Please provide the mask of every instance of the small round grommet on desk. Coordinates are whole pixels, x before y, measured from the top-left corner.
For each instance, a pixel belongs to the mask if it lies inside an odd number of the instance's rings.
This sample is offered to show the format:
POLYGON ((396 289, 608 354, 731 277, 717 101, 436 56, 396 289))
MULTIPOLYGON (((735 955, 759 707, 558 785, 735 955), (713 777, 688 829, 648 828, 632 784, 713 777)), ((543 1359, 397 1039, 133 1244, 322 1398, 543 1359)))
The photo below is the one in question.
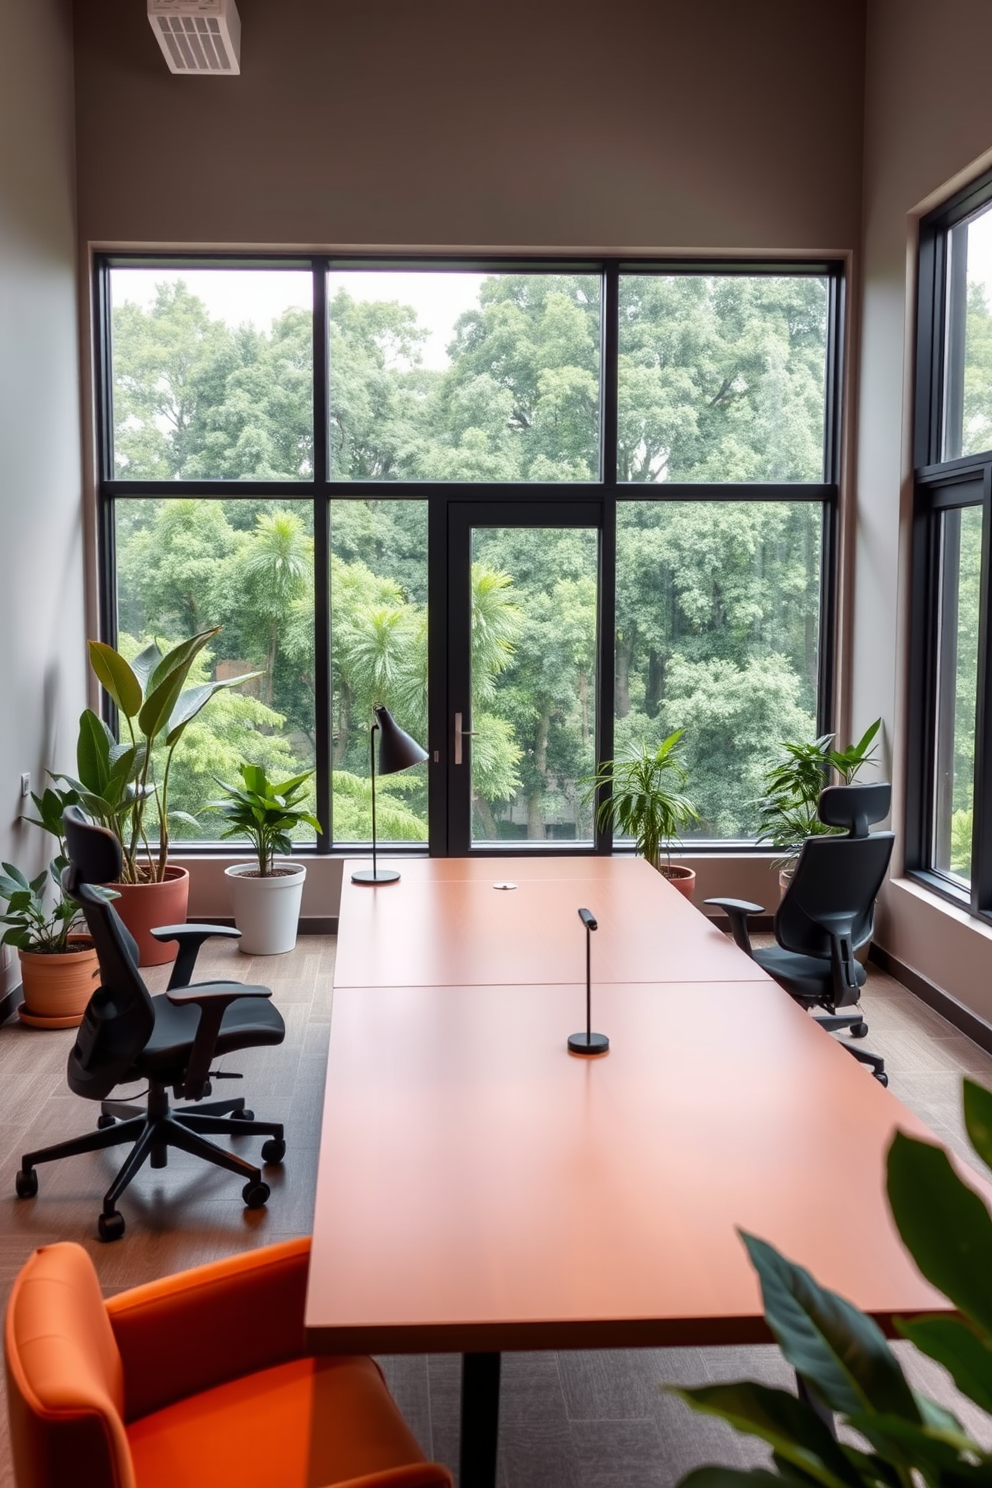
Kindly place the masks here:
POLYGON ((506 881, 498 881, 493 883, 493 888, 497 890, 504 890, 502 891, 515 890, 517 887, 517 883, 506 881))
POLYGON ((583 1031, 569 1036, 567 1042, 567 1046, 570 1053, 585 1055, 597 1055, 607 1052, 609 1048, 609 1037, 600 1033, 583 1031))

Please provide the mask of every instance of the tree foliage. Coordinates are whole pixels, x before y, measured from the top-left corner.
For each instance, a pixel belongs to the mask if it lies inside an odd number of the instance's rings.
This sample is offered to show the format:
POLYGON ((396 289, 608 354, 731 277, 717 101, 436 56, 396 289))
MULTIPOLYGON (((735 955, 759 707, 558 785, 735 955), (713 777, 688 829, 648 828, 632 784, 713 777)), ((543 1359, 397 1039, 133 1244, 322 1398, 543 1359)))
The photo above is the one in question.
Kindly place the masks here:
MULTIPOLYGON (((330 474, 337 479, 397 481, 397 498, 332 500, 330 574, 315 578, 310 502, 266 498, 117 500, 119 627, 142 643, 222 626, 210 659, 218 679, 248 669, 264 672, 253 692, 224 698, 188 731, 176 756, 173 796, 194 815, 211 793, 211 776, 235 774, 240 758, 287 776, 314 768, 314 583, 331 586, 334 837, 368 836, 358 782, 366 776, 372 703, 383 701, 418 738, 427 729, 427 505, 403 492, 409 480, 593 482, 600 473, 601 303, 595 274, 491 275, 454 327, 444 368, 425 365, 426 332, 410 305, 334 294, 329 314, 330 474)), ((659 501, 665 481, 814 481, 822 478, 826 281, 814 276, 634 274, 622 278, 619 380, 620 475, 638 486, 618 515, 615 753, 651 747, 681 728, 699 836, 753 836, 761 775, 780 741, 812 734, 817 676, 821 513, 817 503, 659 501)), ((591 836, 593 819, 576 782, 595 768, 599 553, 592 530, 477 528, 471 578, 474 831, 485 837, 591 836)), ((133 480, 298 479, 312 475, 312 314, 288 309, 267 332, 214 319, 179 277, 160 283, 152 306, 118 305, 112 318, 116 474, 133 480)), ((393 835, 426 837, 426 774, 419 768, 396 790, 393 835)))

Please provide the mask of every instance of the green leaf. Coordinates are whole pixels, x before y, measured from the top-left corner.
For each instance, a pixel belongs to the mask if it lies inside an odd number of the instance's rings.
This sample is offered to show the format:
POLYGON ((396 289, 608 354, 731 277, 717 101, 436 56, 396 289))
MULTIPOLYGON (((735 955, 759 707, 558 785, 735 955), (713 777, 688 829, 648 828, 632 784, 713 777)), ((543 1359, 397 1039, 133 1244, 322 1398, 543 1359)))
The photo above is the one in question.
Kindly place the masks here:
POLYGON ((113 648, 100 641, 88 641, 88 647, 90 663, 97 678, 124 716, 131 720, 138 712, 142 702, 142 687, 129 663, 113 648))
POLYGON ((957 1388, 985 1411, 992 1413, 992 1351, 968 1325, 955 1317, 947 1315, 935 1315, 911 1320, 897 1319, 896 1325, 900 1333, 922 1352, 944 1366, 951 1375, 957 1388))
POLYGON ((156 687, 152 688, 138 715, 138 726, 149 746, 165 728, 182 689, 184 677, 180 670, 175 670, 164 678, 156 687))
POLYGON ((77 744, 77 767, 81 788, 99 795, 104 794, 110 769, 110 749, 114 742, 112 733, 104 722, 91 709, 86 709, 80 717, 79 732, 77 744))
POLYGON ((725 1419, 737 1430, 759 1437, 772 1445, 779 1456, 828 1488, 861 1488, 861 1479, 822 1419, 805 1403, 789 1392, 746 1381, 741 1383, 675 1390, 693 1409, 725 1419))
POLYGON ((147 685, 148 696, 170 677, 178 673, 185 679, 196 656, 219 631, 221 626, 209 628, 181 641, 162 657, 152 672, 147 685))
POLYGON ((678 1488, 782 1488, 783 1483, 787 1485, 805 1484, 808 1480, 797 1477, 791 1477, 788 1473, 776 1474, 766 1469, 757 1468, 744 1470, 720 1466, 707 1466, 693 1471, 681 1480, 678 1488))
POLYGON ((906 1470, 915 1469, 932 1476, 944 1475, 959 1476, 975 1484, 992 1484, 992 1461, 986 1457, 981 1448, 961 1431, 943 1431, 916 1423, 895 1415, 863 1412, 850 1415, 849 1424, 869 1441, 876 1451, 895 1466, 906 1470))
POLYGON ((788 1361, 832 1411, 849 1415, 865 1406, 919 1420, 919 1414, 911 1390, 901 1368, 877 1325, 845 1299, 819 1286, 807 1270, 788 1261, 766 1242, 742 1232, 742 1238, 761 1281, 766 1320, 788 1361))
POLYGON ((887 1189, 893 1216, 900 1234, 922 1274, 985 1334, 992 1333, 992 1217, 982 1199, 957 1175, 944 1149, 897 1132, 889 1149, 887 1161, 887 1189))
POLYGON ((156 667, 162 659, 162 654, 156 642, 152 641, 141 650, 132 662, 132 667, 141 685, 143 697, 145 694, 149 679, 156 667))
POLYGON ((264 673, 254 672, 234 678, 214 681, 196 686, 182 693, 177 700, 169 718, 166 745, 171 748, 178 740, 187 725, 217 692, 235 687, 264 673))
POLYGON ((963 1104, 965 1124, 973 1147, 986 1166, 992 1168, 992 1093, 965 1076, 963 1083, 963 1104))
POLYGON ((30 887, 29 882, 21 870, 19 870, 15 865, 5 862, 1 865, 5 874, 21 889, 27 889, 30 887))

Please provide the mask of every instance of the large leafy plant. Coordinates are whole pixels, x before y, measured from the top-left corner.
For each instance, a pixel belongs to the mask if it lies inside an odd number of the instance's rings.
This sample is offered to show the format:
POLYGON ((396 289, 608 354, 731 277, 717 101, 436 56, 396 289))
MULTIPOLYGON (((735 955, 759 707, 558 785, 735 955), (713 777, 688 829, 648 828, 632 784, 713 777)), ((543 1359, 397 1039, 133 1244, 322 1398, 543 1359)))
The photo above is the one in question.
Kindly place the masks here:
POLYGON ((69 861, 62 833, 62 811, 77 800, 74 792, 47 788, 41 796, 32 793, 31 799, 38 816, 23 819, 51 833, 59 842, 59 851, 46 869, 31 881, 13 864, 4 863, 0 875, 0 899, 6 903, 6 913, 0 916, 0 923, 7 927, 0 943, 12 945, 19 950, 44 954, 61 954, 74 949, 69 937, 82 925, 79 907, 62 895, 61 876, 69 861))
POLYGON ((234 837, 249 839, 256 855, 259 875, 265 877, 273 875, 275 853, 291 853, 293 845, 291 831, 302 824, 307 824, 320 831, 320 823, 303 802, 306 784, 315 772, 311 770, 279 783, 270 782, 263 767, 244 763, 241 767, 243 786, 234 786, 218 781, 226 795, 222 799, 208 804, 226 820, 226 829, 221 835, 222 840, 234 837))
MULTIPOLYGON (((677 1391, 694 1409, 721 1417, 738 1429, 772 1445, 774 1470, 707 1467, 687 1475, 680 1488, 772 1488, 781 1481, 793 1488, 964 1488, 992 1483, 992 1455, 970 1437, 955 1414, 913 1389, 878 1326, 845 1299, 819 1286, 809 1273, 754 1236, 743 1239, 760 1278, 766 1320, 784 1355, 806 1387, 807 1400, 750 1381, 677 1391), (861 1435, 863 1446, 836 1439, 823 1416, 831 1412, 861 1435)), ((983 1199, 958 1176, 942 1148, 898 1132, 887 1158, 887 1195, 899 1233, 923 1275, 952 1302, 957 1311, 895 1321, 899 1333, 948 1370, 959 1390, 984 1410, 992 1413, 992 1217, 983 1199)), ((964 1117, 971 1143, 985 1164, 992 1168, 992 1094, 967 1079, 964 1083, 964 1117)))
POLYGON ((699 817, 695 807, 683 793, 688 776, 678 752, 685 729, 675 729, 655 750, 643 743, 629 755, 602 763, 595 775, 585 778, 588 789, 585 798, 587 804, 600 792, 597 821, 601 827, 618 830, 622 836, 634 837, 636 849, 659 872, 663 871, 661 859, 664 853, 669 869, 671 848, 681 829, 699 817))
POLYGON ((759 843, 766 843, 784 852, 786 860, 797 855, 803 843, 809 836, 836 833, 839 829, 823 824, 818 815, 819 796, 834 772, 842 783, 851 784, 863 766, 871 761, 877 747, 876 739, 881 723, 880 717, 873 722, 858 741, 842 750, 833 748, 835 734, 825 734, 812 741, 782 743, 782 756, 767 773, 764 780, 764 795, 759 806, 759 843))
MULTIPOLYGON (((118 836, 122 851, 121 883, 135 883, 164 880, 169 848, 169 774, 175 750, 187 726, 219 690, 235 687, 260 675, 257 671, 233 678, 185 687, 195 658, 219 631, 215 626, 180 642, 165 654, 151 641, 130 663, 114 647, 91 640, 88 645, 91 668, 117 708, 122 738, 119 742, 105 722, 89 709, 82 714, 77 749, 77 777, 60 777, 76 794, 83 807, 118 836), (157 818, 158 842, 154 843, 150 811, 157 818)), ((199 825, 188 813, 176 813, 170 816, 199 825)))

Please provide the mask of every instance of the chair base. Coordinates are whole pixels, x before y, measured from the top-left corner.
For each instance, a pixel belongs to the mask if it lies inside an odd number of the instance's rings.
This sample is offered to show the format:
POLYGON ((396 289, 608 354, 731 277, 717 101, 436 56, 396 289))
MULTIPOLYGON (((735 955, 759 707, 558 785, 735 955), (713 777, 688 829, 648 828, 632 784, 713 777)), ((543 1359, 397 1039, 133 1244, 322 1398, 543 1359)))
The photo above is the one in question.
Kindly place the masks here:
MULTIPOLYGON (((814 1021, 829 1032, 846 1030, 852 1039, 861 1039, 867 1035, 868 1027, 859 1008, 850 1013, 814 1014, 814 1021)), ((874 1077, 884 1086, 888 1086, 888 1077, 885 1071, 883 1058, 845 1042, 842 1046, 858 1061, 871 1067, 874 1077)))
POLYGON ((260 1169, 206 1138, 210 1135, 259 1135, 267 1138, 261 1151, 264 1162, 281 1163, 286 1151, 282 1124, 256 1121, 245 1107, 243 1098, 171 1108, 166 1084, 151 1081, 146 1107, 116 1101, 103 1101, 96 1131, 24 1155, 16 1181, 17 1197, 34 1197, 38 1190, 37 1165, 66 1157, 107 1149, 133 1142, 132 1149, 103 1199, 103 1210, 98 1221, 98 1233, 102 1240, 121 1238, 125 1223, 115 1205, 147 1160, 154 1169, 167 1166, 169 1147, 192 1154, 245 1178, 242 1199, 248 1208, 264 1207, 270 1192, 262 1177, 260 1169))

